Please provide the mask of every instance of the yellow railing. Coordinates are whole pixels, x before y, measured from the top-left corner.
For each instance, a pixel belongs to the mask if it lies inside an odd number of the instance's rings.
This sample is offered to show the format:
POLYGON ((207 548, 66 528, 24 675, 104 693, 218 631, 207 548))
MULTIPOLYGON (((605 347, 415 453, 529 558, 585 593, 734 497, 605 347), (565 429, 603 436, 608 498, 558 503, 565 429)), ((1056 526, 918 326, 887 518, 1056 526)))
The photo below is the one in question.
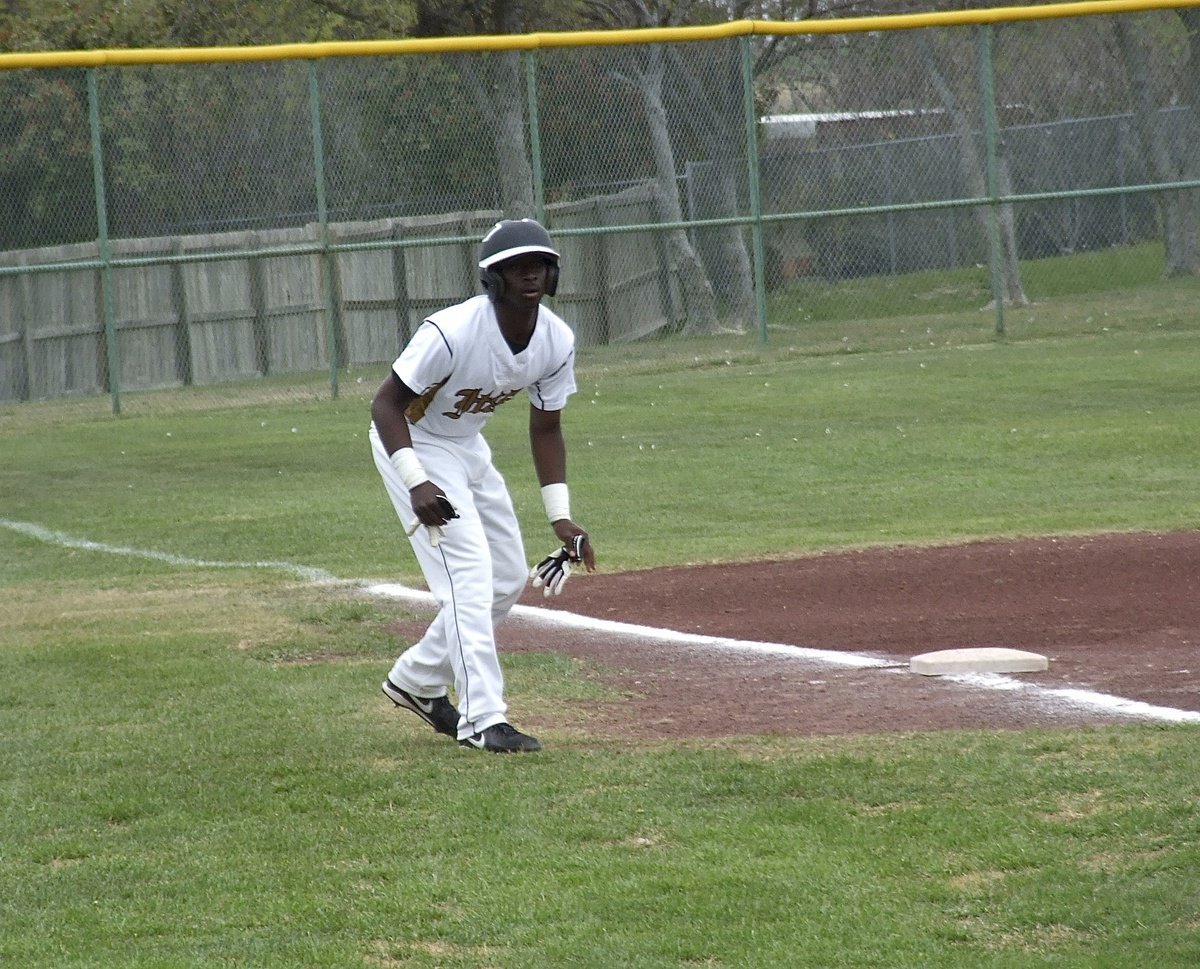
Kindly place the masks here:
POLYGON ((1079 2, 895 15, 791 21, 741 20, 705 26, 527 33, 523 34, 221 47, 108 49, 0 54, 0 69, 125 66, 129 65, 271 61, 439 53, 520 50, 718 40, 750 35, 831 34, 1024 21, 1198 7, 1200 0, 1083 0, 1079 2))

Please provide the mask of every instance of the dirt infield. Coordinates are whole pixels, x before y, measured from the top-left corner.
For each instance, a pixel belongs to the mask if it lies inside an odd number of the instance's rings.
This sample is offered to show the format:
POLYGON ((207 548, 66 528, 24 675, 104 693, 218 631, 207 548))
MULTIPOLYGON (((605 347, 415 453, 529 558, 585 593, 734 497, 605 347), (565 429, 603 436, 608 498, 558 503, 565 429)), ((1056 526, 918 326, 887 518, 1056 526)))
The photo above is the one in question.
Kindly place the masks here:
MULTIPOLYGON (((758 563, 575 577, 550 607, 601 619, 706 636, 799 646, 874 657, 892 664, 884 668, 858 668, 810 658, 742 650, 724 642, 702 645, 655 640, 651 632, 572 631, 523 615, 502 626, 500 641, 504 652, 554 650, 601 664, 605 680, 624 694, 617 700, 571 704, 538 722, 526 715, 523 724, 648 739, 684 736, 805 735, 954 728, 1011 728, 1129 722, 1145 717, 1106 698, 1123 698, 1173 710, 1200 711, 1200 531, 981 542, 948 547, 864 551, 758 563), (926 651, 971 646, 1002 646, 1038 651, 1051 659, 1048 672, 1010 676, 1007 690, 911 674, 910 657, 926 651)), ((539 591, 528 589, 521 604, 547 606, 539 591)))

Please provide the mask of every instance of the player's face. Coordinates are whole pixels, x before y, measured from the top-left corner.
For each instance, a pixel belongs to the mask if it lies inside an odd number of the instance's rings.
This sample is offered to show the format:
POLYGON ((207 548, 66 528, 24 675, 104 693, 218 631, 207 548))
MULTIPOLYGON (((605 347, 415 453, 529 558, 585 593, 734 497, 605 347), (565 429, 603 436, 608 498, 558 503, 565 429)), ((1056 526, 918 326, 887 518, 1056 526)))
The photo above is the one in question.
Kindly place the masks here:
POLYGON ((538 302, 545 294, 548 277, 549 267, 544 256, 531 253, 507 261, 497 268, 505 283, 505 299, 517 302, 538 302))

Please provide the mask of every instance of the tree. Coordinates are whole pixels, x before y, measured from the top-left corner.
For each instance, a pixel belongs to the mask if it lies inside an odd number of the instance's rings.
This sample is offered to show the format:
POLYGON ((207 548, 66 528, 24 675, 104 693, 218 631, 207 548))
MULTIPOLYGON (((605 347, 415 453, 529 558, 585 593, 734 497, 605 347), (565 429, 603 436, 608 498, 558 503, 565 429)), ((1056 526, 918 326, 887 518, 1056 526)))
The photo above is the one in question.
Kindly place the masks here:
MULTIPOLYGON (((944 109, 951 118, 960 140, 961 169, 972 196, 976 198, 988 198, 987 170, 988 162, 979 150, 977 133, 986 129, 985 106, 978 87, 960 74, 958 80, 962 94, 955 90, 950 72, 972 62, 960 54, 951 54, 948 60, 923 33, 919 39, 926 55, 923 62, 944 109)), ((1000 298, 1007 304, 1024 306, 1029 302, 1022 285, 1016 236, 1016 222, 1012 204, 998 206, 1001 288, 1000 298)), ((995 144, 994 166, 995 190, 998 195, 1007 196, 1013 193, 1013 181, 1005 139, 999 134, 995 144)), ((980 206, 976 209, 983 239, 989 237, 992 214, 987 207, 980 206)))
MULTIPOLYGON (((639 90, 654 152, 661 212, 666 223, 683 220, 676 157, 679 142, 686 141, 699 147, 702 157, 712 164, 723 214, 738 212, 739 159, 735 147, 743 142, 744 122, 741 67, 734 45, 726 43, 686 49, 663 45, 648 45, 617 79, 639 90)), ((684 288, 686 332, 711 333, 720 330, 713 294, 717 289, 726 301, 734 328, 743 329, 755 316, 751 261, 743 229, 735 225, 715 229, 718 272, 707 272, 683 229, 670 232, 668 238, 673 264, 684 288)), ((604 28, 643 28, 691 25, 763 16, 769 12, 786 19, 802 7, 788 2, 694 2, 690 0, 581 0, 581 8, 591 24, 604 28)), ((760 45, 755 57, 755 77, 773 63, 787 46, 777 36, 760 45)))
MULTIPOLYGON (((454 35, 519 34, 537 27, 551 27, 563 13, 562 5, 548 0, 414 0, 412 4, 401 4, 388 0, 307 0, 313 5, 389 37, 402 31, 413 36, 437 37, 454 35), (413 10, 411 21, 401 10, 413 10)), ((519 51, 500 51, 481 58, 473 55, 453 59, 492 141, 496 160, 499 206, 506 216, 522 216, 534 213, 533 175, 525 138, 525 104, 521 57, 519 51)))
MULTIPOLYGON (((660 218, 667 224, 682 222, 683 216, 674 148, 664 95, 665 55, 662 45, 648 45, 632 51, 612 73, 616 82, 628 86, 638 93, 649 133, 657 179, 656 193, 660 218)), ((685 330, 692 333, 713 333, 719 329, 712 285, 685 231, 680 226, 667 231, 666 239, 672 265, 680 282, 685 330)), ((653 10, 637 0, 632 0, 624 6, 586 2, 586 6, 599 23, 632 16, 638 21, 624 26, 669 26, 673 15, 661 10, 653 10), (654 22, 665 17, 667 24, 654 22)))
MULTIPOLYGON (((520 54, 516 51, 503 51, 485 58, 461 57, 456 62, 493 142, 498 174, 500 207, 505 215, 512 217, 530 215, 534 212, 533 176, 525 139, 525 108, 520 54)), ((438 36, 487 33, 516 34, 526 30, 526 6, 518 0, 493 0, 489 3, 460 3, 418 0, 416 23, 413 32, 419 36, 438 36)))
MULTIPOLYGON (((662 48, 652 45, 635 51, 625 60, 624 69, 613 70, 615 82, 628 86, 638 94, 647 124, 657 177, 656 195, 660 218, 667 223, 680 223, 683 218, 678 175, 663 89, 665 67, 662 48)), ((667 230, 666 240, 672 266, 680 283, 685 331, 695 333, 712 333, 719 329, 712 285, 687 235, 681 227, 667 230)), ((672 12, 635 0, 608 2, 601 0, 583 0, 585 14, 593 24, 603 27, 629 27, 674 26, 672 12)))
POLYGON ((63 72, 19 72, 0 78, 0 249, 26 248, 96 238, 96 211, 92 188, 92 165, 87 123, 87 95, 79 77, 64 76, 63 72))
MULTIPOLYGON (((1135 15, 1117 14, 1104 18, 1080 18, 1094 21, 1088 36, 1093 52, 1104 60, 1102 34, 1110 26, 1119 58, 1111 77, 1123 77, 1129 97, 1141 148, 1155 181, 1190 181, 1200 177, 1200 9, 1183 9, 1135 15), (1167 129, 1161 124, 1162 108, 1172 104, 1176 150, 1170 149, 1167 129)), ((1164 272, 1168 275, 1200 275, 1200 191, 1156 193, 1166 253, 1164 272)), ((1029 61, 1053 69, 1053 76, 1038 77, 1028 71, 1023 72, 1027 93, 1058 96, 1079 82, 1088 88, 1108 88, 1111 82, 1102 72, 1090 72, 1086 78, 1072 77, 1063 66, 1061 51, 1051 48, 1053 35, 1044 29, 1038 32, 1045 53, 1029 61)), ((895 4, 858 6, 857 13, 892 13, 926 11, 928 4, 910 5, 907 1, 898 8, 895 4)), ((952 10, 994 6, 984 0, 935 3, 933 9, 952 10)), ((1015 246, 1005 239, 1004 254, 1006 268, 1015 256, 1015 246)), ((1000 192, 1007 191, 1002 167, 1000 192)))
MULTIPOLYGON (((242 0, 121 0, 9 0, 0 9, 0 48, 8 50, 70 50, 137 47, 219 46, 364 38, 378 28, 352 11, 321 0, 271 0, 265 3, 247 3, 242 0)), ((401 15, 410 5, 384 0, 354 0, 356 4, 402 32, 405 23, 401 15)))
MULTIPOLYGON (((885 60, 883 55, 868 67, 857 66, 863 77, 854 79, 857 87, 878 92, 881 104, 904 105, 927 111, 930 93, 950 121, 958 141, 959 172, 972 198, 989 198, 988 160, 983 148, 987 111, 981 86, 974 31, 920 29, 905 37, 904 32, 889 35, 882 46, 891 56, 885 60)), ((1001 285, 1001 298, 1008 304, 1027 305, 1020 272, 1015 213, 1011 204, 998 207, 1001 285)), ((995 191, 1002 196, 1013 193, 1013 181, 1007 145, 1002 134, 996 139, 994 160, 995 191)), ((894 14, 918 11, 903 5, 869 3, 865 5, 847 5, 854 15, 894 14)), ((981 238, 990 238, 992 213, 988 206, 975 207, 981 238)), ((981 3, 934 4, 937 9, 965 9, 981 3)), ((993 27, 994 52, 1000 49, 1002 30, 993 27)), ((842 61, 843 71, 854 68, 842 61)), ((922 2, 920 12, 930 9, 922 2)), ((846 7, 833 12, 845 14, 846 7)))
MULTIPOLYGON (((1114 32, 1126 68, 1139 142, 1155 179, 1164 182, 1200 179, 1200 9, 1188 8, 1151 20, 1114 17, 1114 32), (1178 136, 1174 150, 1161 106, 1178 101, 1171 124, 1178 136)), ((1175 190, 1155 195, 1163 232, 1166 276, 1200 276, 1200 190, 1175 190)))
MULTIPOLYGON (((303 84, 279 84, 289 66, 266 62, 223 69, 124 68, 98 71, 110 231, 115 235, 160 234, 238 224, 271 225, 315 209, 308 110, 303 84)), ((309 0, 274 0, 269 5, 220 0, 198 3, 179 0, 11 0, 0 6, 0 44, 13 51, 258 44, 362 35, 367 29, 309 0)), ((85 79, 79 70, 0 72, 0 172, 5 220, 0 228, 6 246, 47 245, 96 237, 85 79)))

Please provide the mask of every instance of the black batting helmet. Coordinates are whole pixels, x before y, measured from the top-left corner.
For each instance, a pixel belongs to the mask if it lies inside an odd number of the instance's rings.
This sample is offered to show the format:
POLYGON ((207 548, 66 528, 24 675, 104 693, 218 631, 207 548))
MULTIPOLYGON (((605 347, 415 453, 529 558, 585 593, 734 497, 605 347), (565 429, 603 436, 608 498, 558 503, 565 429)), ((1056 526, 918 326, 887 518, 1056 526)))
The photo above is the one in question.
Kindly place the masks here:
POLYGON ((481 241, 479 265, 481 284, 493 299, 503 294, 504 282, 496 267, 509 260, 530 253, 538 253, 546 255, 549 268, 546 286, 547 295, 553 296, 556 292, 559 275, 559 253, 553 246, 552 241, 546 229, 536 220, 526 218, 517 220, 503 220, 495 224, 481 241))

